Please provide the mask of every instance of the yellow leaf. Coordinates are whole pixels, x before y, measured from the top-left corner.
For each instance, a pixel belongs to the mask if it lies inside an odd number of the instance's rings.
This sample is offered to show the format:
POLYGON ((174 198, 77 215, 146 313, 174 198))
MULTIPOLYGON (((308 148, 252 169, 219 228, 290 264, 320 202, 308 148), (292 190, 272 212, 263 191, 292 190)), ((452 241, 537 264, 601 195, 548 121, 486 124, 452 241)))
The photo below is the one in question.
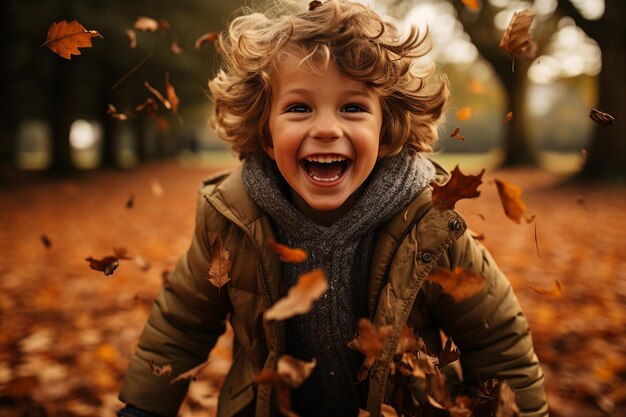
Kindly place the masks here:
POLYGON ((521 200, 522 188, 516 185, 503 180, 494 179, 495 181, 500 199, 506 215, 511 219, 520 225, 522 216, 527 209, 523 201, 521 200))

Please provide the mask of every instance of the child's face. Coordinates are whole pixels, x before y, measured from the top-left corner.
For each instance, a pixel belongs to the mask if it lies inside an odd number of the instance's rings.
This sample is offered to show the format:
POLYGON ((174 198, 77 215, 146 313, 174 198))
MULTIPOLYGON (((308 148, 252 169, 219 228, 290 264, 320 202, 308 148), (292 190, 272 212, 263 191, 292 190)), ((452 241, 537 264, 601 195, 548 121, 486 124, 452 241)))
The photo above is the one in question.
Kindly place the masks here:
POLYGON ((342 74, 335 64, 331 64, 325 74, 319 75, 311 72, 306 64, 297 67, 300 58, 288 58, 281 62, 273 80, 272 100, 268 125, 273 147, 266 149, 270 157, 275 160, 279 170, 293 191, 294 204, 311 218, 339 218, 335 214, 345 212, 354 202, 359 190, 371 172, 379 156, 379 146, 382 121, 382 113, 379 97, 363 82, 354 80, 342 74))

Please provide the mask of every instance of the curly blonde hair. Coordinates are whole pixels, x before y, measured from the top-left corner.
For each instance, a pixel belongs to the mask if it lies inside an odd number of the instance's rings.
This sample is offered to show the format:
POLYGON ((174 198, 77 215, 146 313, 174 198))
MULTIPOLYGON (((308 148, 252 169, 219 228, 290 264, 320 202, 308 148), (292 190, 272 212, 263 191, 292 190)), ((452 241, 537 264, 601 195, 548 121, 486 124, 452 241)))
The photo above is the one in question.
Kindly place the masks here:
POLYGON ((271 138, 266 127, 271 105, 272 78, 284 54, 303 56, 301 63, 307 63, 313 71, 323 73, 331 62, 349 77, 364 82, 379 95, 383 114, 380 144, 392 153, 406 145, 413 152, 430 151, 437 138, 438 123, 449 97, 449 88, 446 76, 435 76, 433 63, 425 64, 421 58, 430 51, 431 47, 428 31, 423 35, 413 26, 405 39, 401 39, 400 31, 396 24, 384 19, 368 7, 345 0, 329 0, 312 10, 277 9, 264 13, 251 13, 235 18, 231 23, 227 32, 219 35, 218 44, 223 60, 223 67, 209 83, 209 88, 215 102, 215 111, 210 123, 221 138, 229 142, 242 160, 249 152, 258 152, 271 145, 271 138))

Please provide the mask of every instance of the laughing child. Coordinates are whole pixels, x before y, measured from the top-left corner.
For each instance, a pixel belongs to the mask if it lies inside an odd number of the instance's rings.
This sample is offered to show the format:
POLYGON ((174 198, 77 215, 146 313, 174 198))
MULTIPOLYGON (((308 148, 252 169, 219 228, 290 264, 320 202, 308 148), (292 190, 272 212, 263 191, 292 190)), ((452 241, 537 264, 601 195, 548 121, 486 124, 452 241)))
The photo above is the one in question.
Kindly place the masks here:
POLYGON ((441 330, 458 344, 464 383, 471 388, 494 378, 506 380, 516 393, 523 416, 547 416, 542 372, 534 351, 527 323, 509 283, 483 246, 471 237, 464 221, 454 210, 431 210, 431 182, 444 182, 448 174, 425 157, 437 138, 437 127, 449 96, 447 81, 423 62, 430 47, 427 37, 414 28, 403 37, 397 25, 360 4, 342 0, 331 0, 276 15, 253 13, 235 19, 219 41, 224 66, 209 84, 216 106, 213 121, 217 133, 232 146, 244 162, 236 171, 206 180, 199 192, 194 238, 155 302, 122 386, 120 399, 127 404, 119 416, 175 416, 188 388, 185 382, 173 384, 148 372, 150 363, 173 366, 175 375, 201 364, 224 330, 227 317, 235 333, 234 361, 219 394, 218 416, 277 416, 275 393, 270 386, 256 384, 256 378, 263 369, 276 369, 278 357, 287 354, 308 362, 316 357, 317 365, 303 385, 292 393, 293 409, 302 416, 353 417, 365 408, 372 416, 380 416, 382 403, 392 403, 394 396, 389 376, 392 358, 405 322, 426 342, 429 352, 442 351, 441 330), (330 287, 309 312, 284 321, 265 321, 262 314, 294 285, 301 274, 321 267, 330 287), (363 356, 347 347, 362 317, 368 317, 377 326, 391 325, 392 331, 366 380, 356 383, 363 356), (424 279, 434 267, 468 269, 485 277, 485 289, 468 299, 455 302, 438 284, 424 279), (230 282, 219 290, 206 279, 215 235, 219 235, 231 257, 230 282), (267 243, 269 239, 306 250, 308 258, 301 264, 280 263, 267 243))

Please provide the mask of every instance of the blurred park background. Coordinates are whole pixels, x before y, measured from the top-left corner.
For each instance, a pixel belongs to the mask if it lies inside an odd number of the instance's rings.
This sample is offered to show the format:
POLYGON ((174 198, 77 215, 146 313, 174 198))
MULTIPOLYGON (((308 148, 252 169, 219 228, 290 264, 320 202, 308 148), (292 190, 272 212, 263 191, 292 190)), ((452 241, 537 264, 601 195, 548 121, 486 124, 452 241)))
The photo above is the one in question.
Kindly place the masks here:
MULTIPOLYGON (((197 184, 211 172, 234 166, 239 161, 209 129, 207 122, 212 105, 206 87, 220 62, 219 53, 211 41, 197 48, 193 45, 202 34, 223 30, 241 5, 257 6, 254 1, 226 0, 133 1, 109 0, 6 0, 0 3, 3 59, 0 168, 0 416, 111 416, 120 403, 115 398, 128 358, 160 284, 190 241, 197 184), (75 20, 103 36, 68 61, 42 46, 52 22, 75 20), (111 104, 121 113, 128 112, 151 96, 144 81, 164 93, 166 72, 180 99, 178 115, 161 107, 157 113, 120 120, 106 113, 111 104), (128 248, 136 265, 123 265, 109 278, 88 269, 84 257, 101 257, 121 245, 128 248), (169 30, 136 31, 137 46, 131 49, 126 33, 140 16, 169 21, 169 30)), ((621 416, 626 408, 626 209, 626 89, 623 74, 626 67, 626 4, 620 0, 478 0, 479 10, 472 10, 460 0, 371 0, 362 2, 409 25, 429 26, 435 47, 430 56, 450 79, 453 96, 434 157, 450 169, 458 163, 466 173, 488 168, 480 200, 463 202, 459 207, 511 280, 526 311, 546 373, 553 416, 621 416), (527 8, 536 14, 531 30, 539 48, 533 59, 516 58, 513 72, 511 58, 497 46, 514 12, 527 8), (492 179, 506 179, 523 187, 525 202, 537 220, 529 225, 516 225, 503 215, 492 179), (557 298, 531 291, 528 284, 548 288, 558 279, 564 286, 563 295, 557 298), (614 125, 599 125, 587 115, 594 108, 613 115, 614 125), (460 141, 449 136, 457 126, 466 140, 460 141)), ((228 367, 228 340, 224 340, 213 364, 193 387, 182 415, 212 415, 221 377, 228 367)))

